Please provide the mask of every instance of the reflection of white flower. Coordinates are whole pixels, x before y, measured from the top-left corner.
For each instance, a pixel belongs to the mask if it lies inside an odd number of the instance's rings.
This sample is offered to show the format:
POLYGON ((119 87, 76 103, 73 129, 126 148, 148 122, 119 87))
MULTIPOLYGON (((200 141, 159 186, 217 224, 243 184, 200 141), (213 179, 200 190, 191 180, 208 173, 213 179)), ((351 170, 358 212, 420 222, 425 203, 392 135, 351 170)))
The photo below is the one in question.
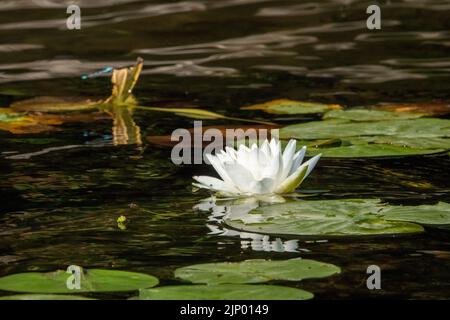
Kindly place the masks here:
MULTIPOLYGON (((202 200, 199 204, 195 205, 193 209, 197 210, 210 212, 206 226, 210 230, 209 234, 213 235, 228 236, 237 236, 241 238, 241 248, 246 250, 250 248, 255 251, 278 252, 297 252, 307 250, 298 248, 298 240, 283 240, 280 238, 271 239, 268 235, 246 232, 226 228, 222 225, 223 219, 239 219, 245 217, 250 220, 248 213, 262 205, 268 205, 276 203, 282 203, 286 201, 282 196, 275 195, 263 196, 232 199, 217 199, 214 197, 202 200)), ((254 222, 259 222, 257 218, 254 222)))
POLYGON ((281 142, 273 138, 271 141, 265 140, 259 148, 255 143, 249 148, 244 145, 240 145, 238 150, 228 147, 223 151, 219 152, 215 155, 208 154, 207 156, 209 161, 222 179, 206 176, 198 176, 192 177, 199 183, 194 183, 195 186, 208 189, 219 192, 226 195, 239 195, 284 194, 293 192, 313 170, 321 155, 320 154, 314 157, 302 164, 303 159, 306 151, 306 146, 296 153, 296 140, 290 140, 284 151, 281 151, 281 142))

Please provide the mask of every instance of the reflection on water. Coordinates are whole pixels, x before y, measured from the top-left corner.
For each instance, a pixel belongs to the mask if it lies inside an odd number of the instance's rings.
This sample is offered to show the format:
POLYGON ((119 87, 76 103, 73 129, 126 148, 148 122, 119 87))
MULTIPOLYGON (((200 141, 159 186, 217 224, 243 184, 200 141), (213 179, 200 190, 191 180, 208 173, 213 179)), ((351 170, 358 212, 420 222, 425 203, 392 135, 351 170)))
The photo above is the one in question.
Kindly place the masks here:
POLYGON ((211 235, 230 236, 239 236, 242 249, 251 249, 255 251, 278 252, 299 252, 298 244, 298 240, 283 240, 279 237, 272 239, 268 235, 245 232, 234 230, 227 228, 222 225, 223 220, 227 218, 237 219, 247 214, 252 210, 257 208, 261 205, 268 205, 276 203, 281 203, 286 200, 279 196, 273 196, 262 198, 245 198, 225 200, 219 200, 214 197, 203 200, 193 208, 196 210, 210 212, 207 225, 211 235))
MULTIPOLYGON (((109 96, 110 80, 106 77, 81 80, 82 75, 104 68, 131 65, 139 54, 145 59, 145 66, 135 93, 141 104, 152 106, 200 106, 231 117, 263 117, 268 121, 287 123, 316 119, 308 115, 282 116, 239 110, 243 106, 283 98, 356 106, 385 102, 417 103, 450 100, 450 74, 448 17, 450 1, 393 0, 382 3, 382 31, 368 31, 365 24, 367 1, 357 0, 292 1, 244 0, 142 1, 122 0, 78 1, 82 11, 82 30, 70 31, 65 29, 67 1, 45 0, 0 1, 0 107, 36 96, 109 96)), ((207 166, 175 166, 170 160, 170 151, 147 143, 145 137, 168 135, 176 128, 192 128, 192 120, 168 113, 157 113, 125 110, 112 110, 95 121, 65 122, 58 132, 16 135, 0 130, 0 237, 0 275, 24 271, 64 269, 69 265, 133 270, 153 274, 164 280, 171 280, 175 268, 195 263, 263 258, 282 259, 301 256, 337 264, 345 271, 340 276, 301 285, 319 298, 441 298, 449 296, 450 245, 447 228, 428 228, 424 234, 404 237, 353 240, 289 238, 246 233, 224 227, 221 221, 226 214, 240 215, 264 203, 260 199, 229 205, 200 202, 207 193, 192 193, 192 175, 213 174, 207 166), (365 285, 366 267, 376 263, 383 271, 383 292, 368 291, 365 285), (116 222, 121 214, 127 217, 126 229, 121 231, 116 222)), ((316 172, 302 187, 302 193, 315 199, 378 198, 393 204, 423 204, 450 200, 449 155, 377 159, 322 159, 316 172)), ((203 126, 230 125, 230 120, 207 120, 203 126)))

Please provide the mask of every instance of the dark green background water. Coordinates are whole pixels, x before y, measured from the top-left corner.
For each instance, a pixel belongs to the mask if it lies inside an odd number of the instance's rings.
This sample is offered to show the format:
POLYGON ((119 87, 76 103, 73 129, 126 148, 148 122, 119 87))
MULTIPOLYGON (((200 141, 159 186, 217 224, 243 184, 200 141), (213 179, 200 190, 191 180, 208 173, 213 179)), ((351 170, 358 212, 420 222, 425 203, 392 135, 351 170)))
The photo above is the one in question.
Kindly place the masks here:
MULTIPOLYGON (((382 31, 366 30, 366 7, 373 2, 347 0, 313 1, 216 0, 212 1, 79 1, 82 12, 82 30, 66 30, 66 6, 60 1, 0 1, 0 106, 35 96, 108 96, 110 88, 108 77, 82 81, 79 75, 107 66, 125 66, 141 55, 145 60, 144 72, 134 92, 142 105, 197 105, 231 116, 263 118, 281 123, 309 118, 297 116, 292 118, 240 111, 238 107, 280 98, 286 98, 356 106, 382 102, 425 102, 450 99, 450 1, 381 1, 382 31)), ((333 263, 343 268, 343 274, 326 279, 305 281, 296 285, 311 291, 319 298, 450 298, 450 240, 448 228, 433 229, 416 236, 316 241, 283 238, 277 241, 298 240, 298 252, 275 252, 275 236, 265 240, 214 234, 206 227, 209 215, 192 209, 207 193, 191 193, 191 176, 212 172, 208 166, 174 166, 170 160, 170 150, 145 143, 143 147, 114 145, 110 142, 111 120, 63 125, 63 131, 21 136, 0 131, 0 275, 35 270, 46 271, 77 264, 87 268, 109 268, 140 271, 158 276, 165 283, 173 283, 172 272, 177 267, 201 262, 236 261, 252 258, 282 259, 300 256, 333 263), (366 288, 366 268, 372 264, 380 265, 382 272, 382 290, 374 292, 366 288), (6 157, 68 145, 86 146, 59 150, 21 160, 6 157), (126 230, 119 230, 115 219, 124 213, 129 219, 126 230)), ((322 191, 317 198, 377 197, 396 204, 420 204, 449 201, 449 155, 372 160, 321 160, 316 170, 301 187, 306 192, 322 191)), ((140 111, 133 116, 144 136, 170 134, 176 127, 192 128, 192 120, 167 114, 140 111)), ((225 124, 229 122, 210 120, 203 125, 225 124)))

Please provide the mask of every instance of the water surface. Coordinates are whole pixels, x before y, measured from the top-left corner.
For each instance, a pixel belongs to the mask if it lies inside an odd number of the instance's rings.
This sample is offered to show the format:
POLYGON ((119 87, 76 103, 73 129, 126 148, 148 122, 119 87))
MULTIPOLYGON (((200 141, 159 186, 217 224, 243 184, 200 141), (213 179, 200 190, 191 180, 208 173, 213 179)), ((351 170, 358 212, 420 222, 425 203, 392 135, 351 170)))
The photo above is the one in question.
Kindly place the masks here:
MULTIPOLYGON (((413 102, 448 101, 450 97, 450 1, 382 1, 382 31, 368 31, 365 24, 368 1, 344 0, 312 1, 219 0, 211 1, 143 1, 121 0, 81 1, 82 29, 77 31, 66 30, 64 1, 24 1, 0 1, 0 106, 5 107, 16 101, 43 95, 60 96, 108 96, 110 88, 108 77, 81 81, 81 75, 108 66, 118 67, 132 63, 138 55, 145 59, 144 72, 134 92, 142 105, 200 106, 226 115, 288 123, 315 118, 310 116, 287 117, 238 110, 242 106, 283 98, 358 106, 382 102, 413 102)), ((192 208, 209 194, 192 192, 191 175, 214 174, 207 165, 177 166, 170 162, 170 150, 144 142, 143 146, 113 144, 111 119, 105 118, 98 121, 64 124, 58 132, 21 135, 0 131, 0 275, 29 271, 48 271, 76 264, 88 268, 109 268, 138 271, 155 275, 165 283, 173 283, 173 269, 195 263, 263 258, 276 259, 303 257, 334 263, 343 269, 342 275, 290 285, 312 291, 319 298, 448 298, 450 294, 450 241, 448 228, 428 228, 422 235, 356 239, 312 239, 225 235, 212 228, 208 214, 192 208), (366 268, 373 263, 382 268, 382 291, 369 291, 366 287, 366 268), (125 231, 117 227, 116 218, 123 214, 130 220, 125 231), (282 248, 285 241, 294 241, 287 251, 282 248)), ((380 198, 392 204, 429 204, 449 200, 449 155, 428 156, 384 159, 346 160, 322 159, 315 171, 302 186, 304 192, 315 194, 314 199, 349 198, 380 198)), ((168 135, 176 128, 192 128, 193 120, 174 115, 140 111, 132 115, 143 136, 168 135)), ((203 125, 232 124, 222 120, 208 120, 203 125)))

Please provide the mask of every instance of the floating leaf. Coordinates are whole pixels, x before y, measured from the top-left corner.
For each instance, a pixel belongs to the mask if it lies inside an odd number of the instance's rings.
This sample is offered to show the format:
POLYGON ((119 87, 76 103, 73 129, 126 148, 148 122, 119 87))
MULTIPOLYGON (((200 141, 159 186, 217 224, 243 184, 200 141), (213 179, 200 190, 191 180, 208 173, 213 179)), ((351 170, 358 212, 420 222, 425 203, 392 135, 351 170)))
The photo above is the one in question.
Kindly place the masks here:
POLYGON ((441 225, 450 224, 450 203, 440 202, 438 204, 432 205, 406 206, 394 206, 390 207, 383 212, 386 219, 397 221, 408 221, 422 224, 427 225, 441 225))
POLYGON ((352 140, 348 140, 348 144, 344 144, 338 147, 324 148, 318 148, 310 147, 307 149, 308 155, 315 155, 320 153, 324 157, 349 158, 377 157, 398 156, 404 156, 419 155, 439 153, 445 151, 445 149, 430 149, 410 148, 405 146, 401 146, 385 144, 365 144, 357 143, 353 145, 351 144, 352 140))
POLYGON ((83 297, 82 296, 70 295, 45 294, 22 294, 24 295, 20 295, 4 296, 0 297, 0 300, 95 300, 95 299, 83 297))
POLYGON ((343 120, 332 120, 316 121, 291 125, 285 127, 280 130, 280 138, 286 138, 309 139, 323 139, 367 136, 383 136, 383 135, 400 137, 415 138, 450 137, 450 120, 433 118, 421 118, 417 119, 398 120, 369 122, 350 122, 343 120))
POLYGON ((450 103, 446 102, 423 102, 419 103, 381 103, 373 107, 381 110, 390 111, 402 113, 416 113, 424 115, 433 116, 439 116, 443 115, 450 114, 450 103))
POLYGON ((233 285, 215 285, 211 286, 203 285, 193 285, 171 286, 140 290, 139 299, 142 300, 305 300, 313 298, 313 294, 309 292, 295 288, 271 285, 233 285))
POLYGON ((298 258, 287 260, 264 260, 260 259, 248 260, 241 262, 228 262, 201 264, 180 268, 175 271, 175 276, 184 280, 194 283, 199 283, 211 285, 226 284, 260 283, 275 280, 281 280, 298 281, 310 278, 323 278, 340 272, 340 268, 334 265, 312 260, 298 258))
POLYGON ((386 206, 376 199, 352 199, 348 200, 324 200, 310 201, 306 200, 289 202, 280 204, 259 207, 245 216, 236 218, 229 216, 224 223, 236 229, 250 232, 267 234, 286 235, 317 236, 327 235, 331 236, 374 235, 412 233, 422 232, 423 228, 419 225, 407 222, 388 221, 380 213, 386 206))
POLYGON ((167 112, 190 118, 199 119, 223 119, 240 121, 247 122, 258 123, 268 125, 274 125, 273 123, 269 122, 250 119, 237 118, 233 117, 229 117, 210 111, 201 109, 187 108, 165 108, 155 107, 137 106, 134 108, 151 111, 167 112))
POLYGON ((342 110, 332 110, 323 115, 323 119, 339 119, 355 121, 378 121, 385 120, 408 119, 412 119, 421 117, 423 115, 411 113, 401 113, 385 111, 381 111, 365 109, 358 109, 354 109, 342 110))
POLYGON ((12 104, 10 108, 16 112, 57 112, 80 111, 94 109, 98 107, 101 101, 97 99, 93 99, 77 97, 51 97, 43 96, 17 102, 12 104))
POLYGON ((311 102, 307 102, 297 101, 285 99, 279 99, 264 103, 240 108, 246 110, 262 110, 268 113, 281 114, 307 114, 322 113, 330 110, 337 109, 341 109, 342 107, 336 104, 326 104, 311 102))
POLYGON ((197 129, 191 128, 187 129, 191 135, 191 139, 179 141, 176 140, 172 141, 172 135, 160 136, 147 136, 147 141, 158 146, 168 147, 172 147, 180 143, 184 146, 189 147, 193 147, 195 141, 202 141, 202 146, 210 145, 211 141, 218 142, 214 139, 216 138, 215 133, 220 131, 223 144, 225 146, 227 142, 226 140, 227 136, 227 130, 233 130, 235 134, 234 139, 238 141, 249 136, 251 132, 256 133, 260 138, 262 130, 266 130, 267 138, 271 138, 272 130, 279 128, 279 126, 273 125, 260 125, 257 124, 253 125, 230 125, 208 126, 203 126, 197 129))
POLYGON ((0 278, 0 290, 19 292, 40 293, 68 293, 91 292, 111 292, 130 291, 139 289, 152 287, 158 284, 158 279, 150 275, 132 272, 111 270, 95 269, 90 269, 83 272, 80 282, 81 289, 69 289, 66 283, 71 274, 62 270, 46 273, 35 273, 37 272, 14 274, 0 278))
POLYGON ((51 131, 57 129, 53 125, 59 124, 63 123, 57 119, 42 116, 38 116, 34 117, 16 113, 10 109, 6 109, 2 108, 4 109, 0 109, 0 130, 4 130, 16 134, 20 134, 37 133, 51 131))
POLYGON ((302 139, 300 144, 310 146, 308 150, 310 155, 321 153, 326 157, 370 157, 416 155, 437 153, 450 149, 450 120, 445 119, 424 118, 418 119, 387 120, 370 122, 351 122, 340 119, 334 119, 290 125, 280 129, 280 138, 285 139, 291 138, 302 139), (333 143, 323 143, 331 140, 333 143))

